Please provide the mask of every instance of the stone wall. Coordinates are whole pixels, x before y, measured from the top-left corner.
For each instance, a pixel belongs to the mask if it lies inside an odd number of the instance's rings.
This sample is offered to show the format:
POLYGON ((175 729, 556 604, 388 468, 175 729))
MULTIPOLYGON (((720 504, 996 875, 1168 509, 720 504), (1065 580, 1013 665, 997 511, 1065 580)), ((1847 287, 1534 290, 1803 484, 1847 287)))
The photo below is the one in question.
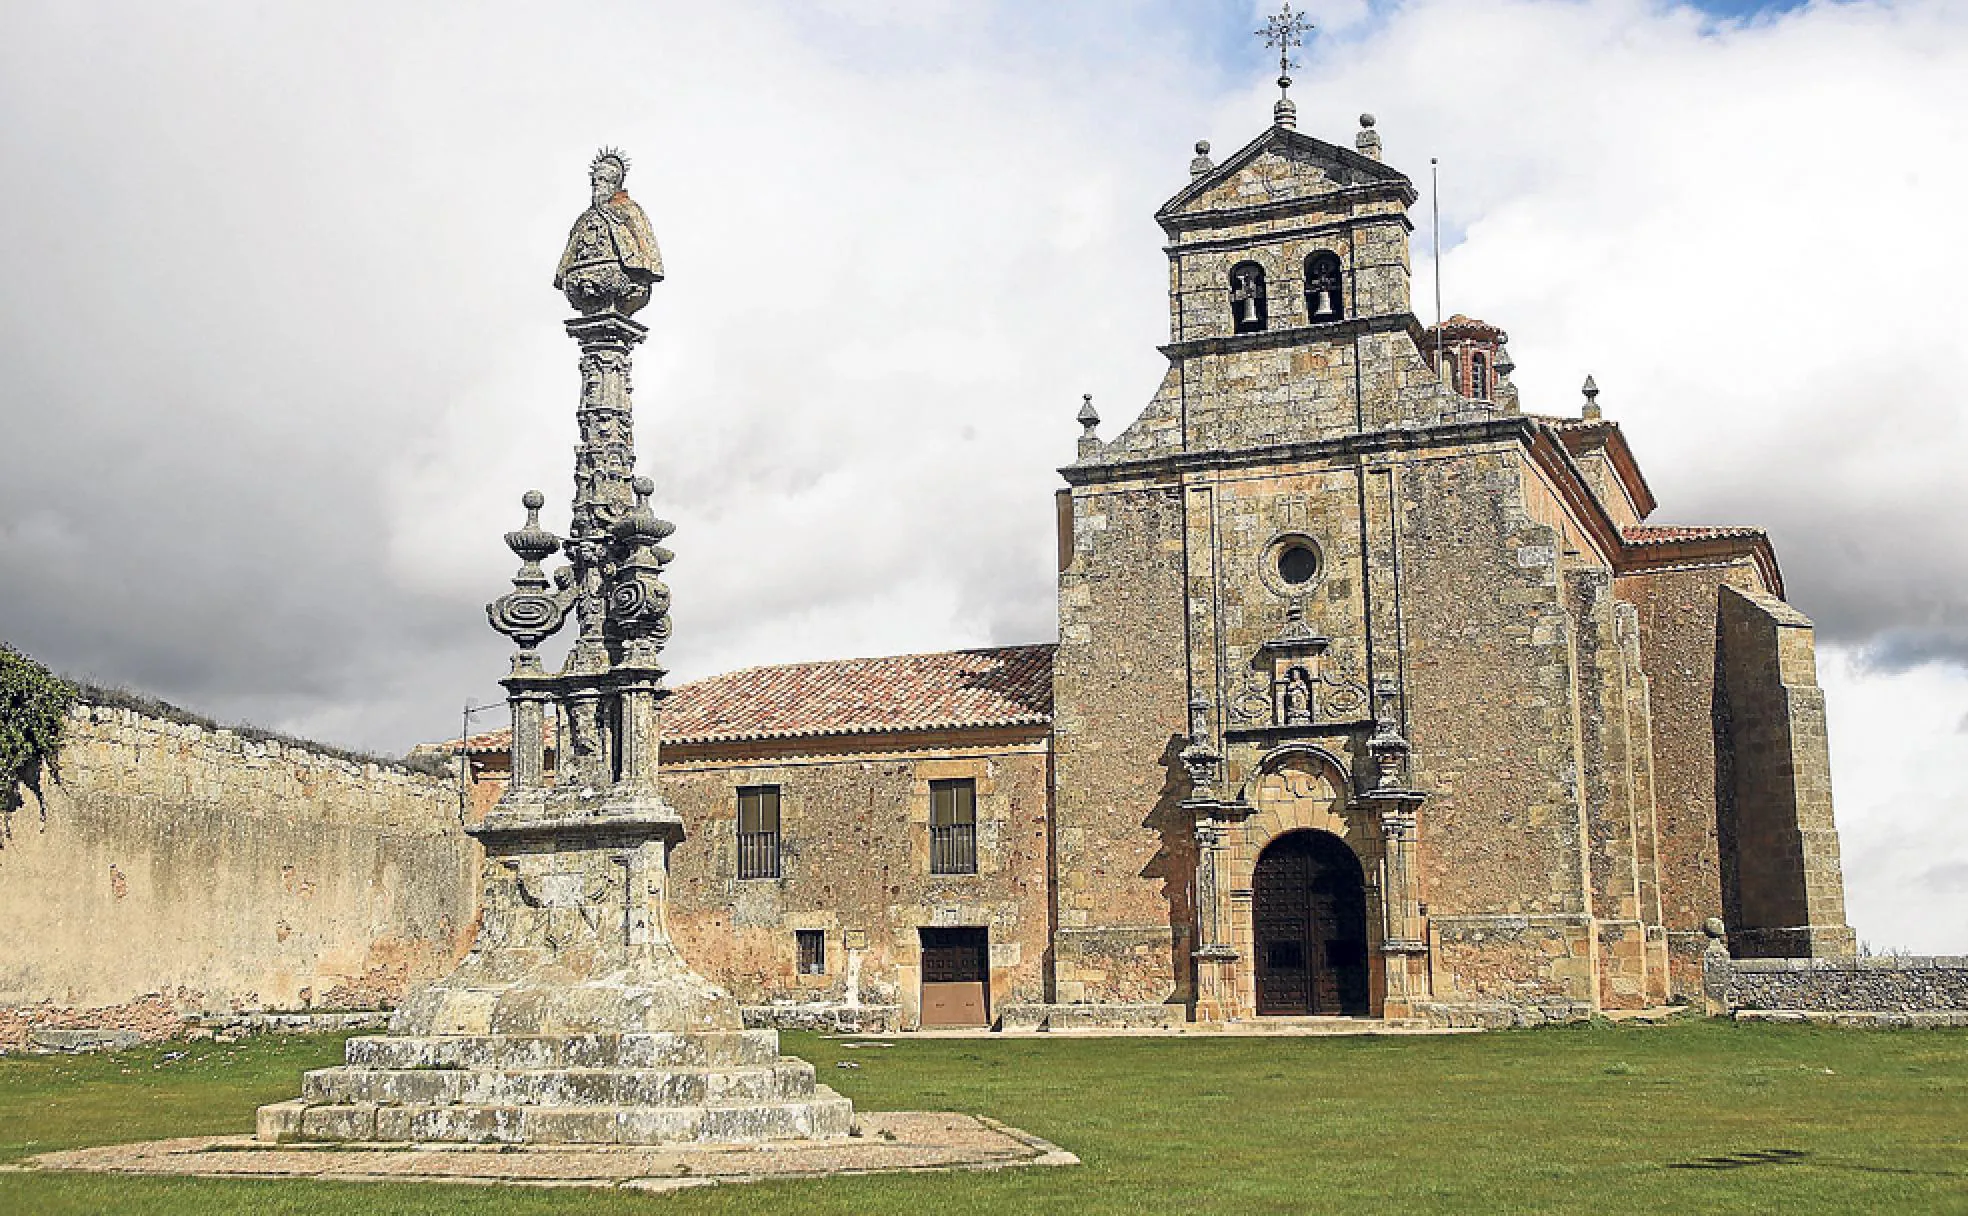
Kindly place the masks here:
POLYGON ((1179 802, 1188 789, 1175 758, 1186 736, 1188 683, 1185 629, 1183 506, 1174 487, 1142 481, 1111 489, 1076 488, 1072 496, 1074 559, 1060 578, 1060 640, 1055 669, 1054 726, 1057 802, 1057 875, 1056 1000, 1154 1004, 1184 995, 1189 978, 1193 836, 1179 802))
POLYGON ((1909 956, 1733 959, 1717 950, 1705 956, 1705 984, 1712 1009, 1718 1012, 1754 1011, 1817 1014, 1869 1013, 1874 1014, 1968 1014, 1968 956, 1909 956))
POLYGON ((1049 745, 1043 728, 666 748, 662 762, 662 793, 683 815, 686 837, 671 853, 671 924, 680 948, 693 967, 730 990, 760 1023, 793 1027, 867 1020, 872 1025, 913 1027, 919 1019, 921 927, 982 927, 988 931, 990 1006, 1044 1001, 1050 929, 1049 745), (975 781, 977 874, 930 874, 930 781, 955 778, 975 781), (781 869, 779 878, 738 879, 736 827, 737 789, 762 784, 780 788, 781 869), (826 964, 821 974, 799 973, 797 930, 822 932, 826 964))
POLYGON ((8 821, 0 838, 0 919, 8 928, 0 953, 0 1046, 22 1043, 34 1027, 134 1029, 153 1037, 174 1033, 190 1015, 239 1011, 372 1008, 394 1002, 409 985, 447 971, 468 945, 476 912, 477 849, 460 831, 457 784, 381 763, 358 763, 296 745, 142 715, 132 710, 83 705, 73 711, 58 768, 8 821))

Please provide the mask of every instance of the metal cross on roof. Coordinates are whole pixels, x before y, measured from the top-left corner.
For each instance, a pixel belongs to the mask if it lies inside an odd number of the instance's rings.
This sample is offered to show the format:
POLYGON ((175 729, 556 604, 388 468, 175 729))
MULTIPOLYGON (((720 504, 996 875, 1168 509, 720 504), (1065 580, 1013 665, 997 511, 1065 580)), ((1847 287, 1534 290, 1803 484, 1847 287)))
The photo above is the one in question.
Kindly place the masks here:
POLYGON ((1315 28, 1307 15, 1293 10, 1290 1, 1286 0, 1279 13, 1269 17, 1265 28, 1254 32, 1264 39, 1266 46, 1278 49, 1280 56, 1280 76, 1287 76, 1295 65, 1289 57, 1292 49, 1303 45, 1303 35, 1315 28))

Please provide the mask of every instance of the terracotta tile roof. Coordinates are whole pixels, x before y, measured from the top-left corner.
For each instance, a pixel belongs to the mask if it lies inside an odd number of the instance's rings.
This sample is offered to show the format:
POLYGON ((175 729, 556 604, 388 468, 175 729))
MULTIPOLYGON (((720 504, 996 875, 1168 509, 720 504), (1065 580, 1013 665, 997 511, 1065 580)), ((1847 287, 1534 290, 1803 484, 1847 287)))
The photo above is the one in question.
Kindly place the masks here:
MULTIPOLYGON (((696 743, 1047 724, 1051 718, 1054 644, 1041 644, 747 668, 679 685, 665 703, 662 734, 665 743, 696 743)), ((507 730, 474 735, 462 742, 473 754, 502 751, 509 745, 507 730)), ((457 748, 456 740, 438 746, 447 751, 457 748)))
POLYGON ((1624 528, 1621 535, 1627 544, 1636 546, 1661 545, 1687 541, 1715 539, 1757 539, 1767 535, 1763 529, 1752 527, 1730 526, 1661 526, 1641 525, 1624 528))

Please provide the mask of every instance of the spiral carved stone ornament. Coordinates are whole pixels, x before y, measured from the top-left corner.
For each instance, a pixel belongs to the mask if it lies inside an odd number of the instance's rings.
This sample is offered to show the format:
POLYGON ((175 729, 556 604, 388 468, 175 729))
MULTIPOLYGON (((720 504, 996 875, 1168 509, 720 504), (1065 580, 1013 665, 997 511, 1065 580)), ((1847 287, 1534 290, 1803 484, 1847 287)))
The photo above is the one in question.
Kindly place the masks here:
POLYGON ((539 563, 560 549, 560 539, 539 526, 538 515, 546 500, 538 490, 530 490, 520 500, 528 515, 521 529, 506 534, 505 541, 523 563, 513 579, 514 590, 485 606, 492 628, 514 640, 522 649, 531 650, 559 629, 567 614, 567 595, 549 593, 550 582, 539 563))
POLYGON ((487 605, 488 620, 495 630, 509 637, 522 648, 531 650, 560 628, 566 616, 567 606, 554 596, 537 592, 513 592, 487 605))

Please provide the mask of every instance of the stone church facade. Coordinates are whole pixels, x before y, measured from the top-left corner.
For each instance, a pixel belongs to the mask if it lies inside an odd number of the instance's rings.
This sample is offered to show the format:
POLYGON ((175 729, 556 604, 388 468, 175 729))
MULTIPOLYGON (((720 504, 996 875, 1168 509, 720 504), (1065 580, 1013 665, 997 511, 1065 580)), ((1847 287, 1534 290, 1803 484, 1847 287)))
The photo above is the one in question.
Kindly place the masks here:
MULTIPOLYGON (((1220 164, 1199 153, 1189 183, 1159 211, 1170 262, 1168 372, 1143 414, 1106 442, 1091 411, 1060 496, 1058 644, 757 668, 678 687, 664 707, 661 778, 687 829, 673 855, 672 926, 687 957, 754 1007, 886 1011, 891 1023, 1116 1023, 1318 1015, 1479 1020, 1645 1006, 1699 990, 1704 923, 1718 918, 1737 957, 1850 955, 1810 621, 1787 605, 1773 548, 1760 529, 1649 526, 1654 500, 1621 428, 1588 400, 1579 418, 1523 411, 1502 330, 1464 317, 1424 329, 1410 306, 1410 179, 1382 163, 1370 120, 1349 149, 1300 134, 1284 111, 1278 123, 1220 164)), ((502 786, 503 737, 467 739, 481 811, 502 786)))

